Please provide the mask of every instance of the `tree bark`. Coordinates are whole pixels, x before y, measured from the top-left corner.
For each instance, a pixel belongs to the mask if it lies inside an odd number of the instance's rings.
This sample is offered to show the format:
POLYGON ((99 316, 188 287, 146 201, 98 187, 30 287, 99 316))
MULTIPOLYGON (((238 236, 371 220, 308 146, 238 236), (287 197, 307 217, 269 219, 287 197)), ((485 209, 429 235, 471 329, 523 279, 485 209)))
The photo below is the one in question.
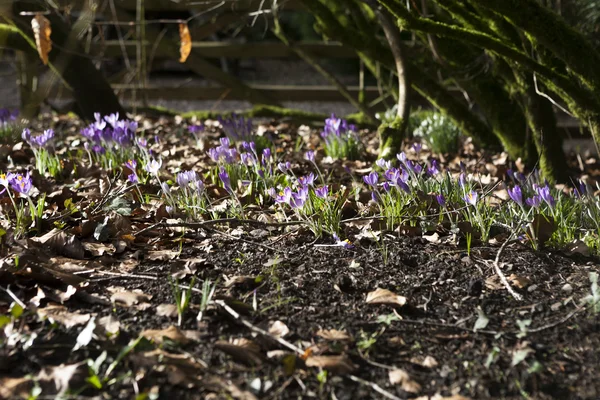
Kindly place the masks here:
POLYGON ((397 113, 394 121, 389 124, 382 124, 378 130, 380 139, 379 156, 385 159, 391 158, 401 151, 402 144, 408 124, 410 113, 410 84, 407 65, 400 32, 391 19, 387 11, 383 9, 377 8, 376 13, 378 19, 382 27, 395 62, 398 85, 397 113))

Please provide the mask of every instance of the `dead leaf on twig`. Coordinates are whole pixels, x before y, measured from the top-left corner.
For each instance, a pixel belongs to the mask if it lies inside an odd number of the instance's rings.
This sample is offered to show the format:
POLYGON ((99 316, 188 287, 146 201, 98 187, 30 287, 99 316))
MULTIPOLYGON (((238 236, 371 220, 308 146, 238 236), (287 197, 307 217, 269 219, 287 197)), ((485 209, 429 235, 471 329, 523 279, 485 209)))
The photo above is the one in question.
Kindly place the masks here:
POLYGON ((187 23, 179 23, 180 43, 180 56, 179 63, 185 63, 188 57, 191 52, 192 46, 192 41, 191 37, 187 23))
POLYGON ((50 21, 40 13, 36 13, 34 17, 31 22, 32 28, 34 35, 37 50, 42 61, 44 65, 48 65, 48 55, 52 48, 51 34, 52 30, 50 21))

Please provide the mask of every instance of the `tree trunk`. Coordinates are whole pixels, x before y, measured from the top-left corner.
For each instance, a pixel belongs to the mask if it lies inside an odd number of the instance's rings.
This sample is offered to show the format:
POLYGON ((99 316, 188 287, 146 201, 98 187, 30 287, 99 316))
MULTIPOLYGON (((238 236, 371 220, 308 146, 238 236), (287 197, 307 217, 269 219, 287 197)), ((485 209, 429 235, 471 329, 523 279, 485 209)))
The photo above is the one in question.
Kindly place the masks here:
POLYGON ((382 124, 378 130, 380 140, 379 155, 381 158, 388 159, 394 156, 401 151, 402 144, 408 124, 410 113, 410 84, 403 46, 400 32, 391 19, 389 14, 386 10, 378 8, 376 14, 381 25, 391 50, 394 59, 398 81, 398 90, 397 113, 395 119, 389 124, 382 124))

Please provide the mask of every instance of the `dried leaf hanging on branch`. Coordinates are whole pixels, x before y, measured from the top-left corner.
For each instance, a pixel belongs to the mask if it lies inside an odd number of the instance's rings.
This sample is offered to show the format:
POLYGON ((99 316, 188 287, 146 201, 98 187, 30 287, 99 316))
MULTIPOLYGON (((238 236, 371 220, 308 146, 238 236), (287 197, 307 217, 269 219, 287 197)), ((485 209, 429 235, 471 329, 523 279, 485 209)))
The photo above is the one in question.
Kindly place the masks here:
POLYGON ((41 59, 44 65, 48 65, 48 55, 52 48, 51 35, 51 26, 50 21, 46 18, 40 13, 36 13, 35 17, 33 18, 31 22, 36 44, 37 49, 41 59))
POLYGON ((179 23, 180 40, 181 44, 180 45, 180 63, 184 63, 187 59, 191 51, 192 47, 192 41, 190 33, 188 27, 187 23, 179 23))

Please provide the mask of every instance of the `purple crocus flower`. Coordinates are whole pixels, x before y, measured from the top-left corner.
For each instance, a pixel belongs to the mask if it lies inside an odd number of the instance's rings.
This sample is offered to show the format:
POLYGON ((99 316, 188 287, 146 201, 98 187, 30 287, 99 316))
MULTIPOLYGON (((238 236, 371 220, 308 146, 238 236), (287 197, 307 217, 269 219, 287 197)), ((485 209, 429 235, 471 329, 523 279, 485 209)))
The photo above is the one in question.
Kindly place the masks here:
POLYGON ((437 160, 433 159, 430 166, 427 169, 427 174, 432 177, 438 174, 439 172, 439 166, 437 160))
POLYGON ((294 209, 303 207, 308 197, 308 188, 304 187, 306 188, 303 188, 299 189, 298 193, 292 193, 292 196, 290 202, 290 206, 294 209))
POLYGON ((298 178, 298 183, 302 186, 311 186, 314 184, 315 176, 313 173, 309 173, 308 175, 301 177, 298 178))
POLYGON ((92 147, 92 152, 99 154, 104 154, 106 153, 106 149, 102 146, 98 144, 97 144, 92 147))
POLYGON ((149 173, 155 175, 157 174, 160 169, 162 165, 162 159, 157 160, 153 159, 145 166, 145 170, 149 173))
POLYGON ((131 159, 126 162, 125 161, 125 166, 129 169, 135 173, 137 165, 137 161, 135 159, 131 159))
POLYGON ((133 184, 138 184, 139 182, 139 180, 137 174, 133 173, 131 174, 129 174, 127 178, 128 181, 133 184))
POLYGON ((23 129, 22 134, 21 136, 24 141, 29 142, 30 142, 31 138, 31 133, 29 129, 28 128, 24 128, 26 129, 23 129))
POLYGON ((514 181, 515 180, 514 171, 512 169, 508 169, 506 172, 507 176, 512 180, 514 181))
POLYGON ((363 180, 366 184, 370 186, 375 187, 377 186, 378 179, 379 177, 377 172, 374 171, 369 174, 370 175, 363 176, 363 180))
POLYGON ((138 137, 137 140, 137 144, 142 148, 146 148, 148 143, 146 138, 140 137, 138 137))
POLYGON ((104 117, 104 120, 110 124, 114 127, 116 126, 117 122, 119 119, 119 113, 117 112, 104 117))
POLYGON ((314 191, 316 196, 323 199, 327 199, 329 189, 327 185, 324 186, 320 188, 316 188, 314 191))
POLYGON ((346 249, 350 249, 354 248, 354 246, 348 239, 342 240, 340 239, 338 235, 334 233, 333 236, 333 237, 336 242, 335 244, 338 246, 343 247, 346 249))
POLYGON ((23 139, 27 141, 32 147, 39 148, 43 148, 47 146, 53 139, 55 135, 53 129, 49 129, 44 131, 42 135, 32 136, 29 131, 30 130, 25 131, 25 129, 22 134, 23 139))
POLYGON ((413 163, 412 161, 408 160, 405 163, 406 167, 410 170, 417 175, 420 175, 423 169, 421 165, 417 163, 413 163))
POLYGON ((435 196, 438 204, 443 207, 446 205, 446 200, 443 194, 439 194, 435 196))
POLYGON ((478 196, 477 192, 473 191, 469 191, 471 192, 466 193, 462 200, 466 201, 464 202, 471 205, 476 206, 477 200, 478 200, 478 196))
POLYGON ((376 165, 381 168, 384 169, 390 169, 391 167, 391 161, 383 159, 379 159, 376 161, 376 165))
POLYGON ((168 196, 170 196, 171 193, 170 188, 167 182, 161 182, 160 187, 161 185, 161 190, 168 196))
POLYGON ((417 155, 421 152, 422 148, 422 144, 420 143, 414 143, 412 149, 413 147, 413 149, 417 155))
POLYGON ((218 175, 223 184, 224 188, 229 192, 233 192, 231 185, 230 178, 226 170, 222 167, 221 167, 219 172, 218 175))
POLYGON ((404 191, 404 192, 409 193, 411 192, 410 188, 406 182, 401 179, 399 179, 395 182, 396 184, 396 186, 404 191))
POLYGON ((549 186, 547 184, 546 186, 538 188, 537 191, 538 194, 541 198, 543 200, 547 203, 549 207, 553 208, 555 206, 556 202, 553 196, 551 195, 549 186))
POLYGON ((396 168, 389 168, 384 172, 385 178, 392 182, 394 182, 393 183, 400 178, 400 171, 396 168))
POLYGON ((275 197, 275 202, 278 203, 284 203, 289 204, 292 196, 292 192, 291 188, 287 187, 275 197))
POLYGON ((467 183, 467 181, 466 174, 464 172, 459 175, 459 186, 463 189, 464 189, 467 183))
POLYGON ((398 160, 404 164, 407 160, 407 156, 406 156, 405 152, 402 152, 398 154, 397 155, 398 160))
POLYGON ((383 182, 382 184, 382 188, 384 192, 388 193, 390 191, 391 187, 390 183, 388 182, 383 182))
POLYGON ((538 208, 541 204, 542 200, 540 196, 539 195, 535 195, 531 198, 526 199, 525 203, 531 207, 538 208))
POLYGON ((520 186, 516 185, 513 189, 507 188, 507 191, 510 198, 516 203, 521 206, 523 206, 523 201, 522 192, 520 186))
POLYGON ((286 172, 290 170, 291 166, 291 164, 289 161, 284 163, 279 163, 278 166, 277 166, 280 171, 285 174, 286 172))
POLYGON ((32 180, 29 173, 25 175, 19 174, 11 174, 9 178, 9 182, 12 189, 21 194, 25 196, 29 196, 29 194, 32 188, 32 180))
POLYGON ((248 166, 252 165, 253 163, 253 155, 250 153, 246 152, 244 153, 240 153, 240 159, 242 164, 248 166))
POLYGON ((277 197, 277 192, 275 188, 269 188, 267 191, 267 193, 270 197, 275 198, 277 197))
POLYGON ((304 158, 309 161, 312 162, 316 161, 315 160, 315 152, 311 150, 309 150, 304 154, 304 158))
POLYGON ((195 171, 183 171, 179 173, 178 172, 176 179, 176 181, 179 187, 183 188, 187 188, 188 187, 190 183, 194 183, 198 181, 198 177, 195 171))
POLYGON ((7 125, 9 121, 14 121, 18 115, 18 110, 15 110, 11 111, 7 108, 3 109, 0 109, 0 125, 7 125))
POLYGON ((585 183, 581 180, 579 180, 577 187, 578 185, 578 187, 574 189, 574 195, 577 197, 582 197, 586 195, 587 193, 587 187, 585 183))
POLYGON ((194 135, 195 135, 200 132, 202 132, 204 131, 204 127, 202 124, 198 125, 194 125, 196 124, 188 126, 188 131, 194 135))

